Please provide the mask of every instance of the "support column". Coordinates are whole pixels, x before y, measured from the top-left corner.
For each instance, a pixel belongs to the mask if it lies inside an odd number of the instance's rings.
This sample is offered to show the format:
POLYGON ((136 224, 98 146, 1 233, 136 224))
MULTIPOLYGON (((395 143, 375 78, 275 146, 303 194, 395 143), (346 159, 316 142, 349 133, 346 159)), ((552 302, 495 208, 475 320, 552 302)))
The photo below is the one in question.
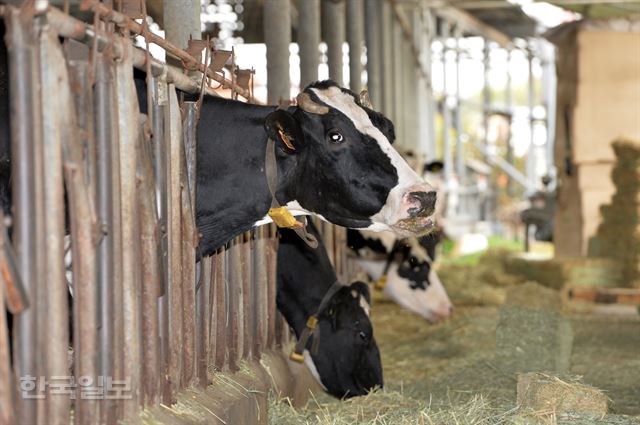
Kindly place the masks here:
POLYGON ((300 90, 318 79, 319 54, 320 32, 320 0, 298 0, 299 21, 298 28, 298 38, 300 61, 300 90))
MULTIPOLYGON (((452 124, 451 112, 448 106, 448 96, 449 84, 447 76, 447 62, 446 58, 448 50, 447 43, 450 33, 450 25, 447 21, 442 22, 441 39, 443 47, 442 52, 443 89, 442 106, 443 123, 444 161, 444 174, 446 187, 449 187, 453 176, 453 158, 450 136, 451 122, 452 124)), ((450 214, 454 212, 448 209, 446 213, 450 214)))
POLYGON ((393 108, 392 119, 395 125, 396 138, 397 144, 404 147, 406 143, 405 133, 406 127, 406 117, 404 113, 403 97, 403 67, 405 66, 404 55, 404 41, 401 26, 392 13, 391 17, 392 21, 392 54, 389 58, 392 62, 392 75, 390 83, 392 90, 392 100, 393 108))
POLYGON ((267 91, 268 103, 275 104, 281 101, 288 101, 290 97, 289 48, 291 37, 290 4, 288 0, 265 0, 264 5, 264 20, 263 24, 267 55, 267 91))
POLYGON ((380 108, 387 117, 393 120, 394 116, 393 109, 393 47, 393 17, 391 7, 387 1, 382 0, 382 24, 381 28, 382 42, 382 54, 381 61, 382 65, 381 90, 382 96, 380 108))
POLYGON ((364 24, 363 20, 364 16, 364 7, 363 0, 347 0, 347 40, 349 47, 349 59, 350 81, 349 88, 358 94, 362 89, 362 74, 363 68, 362 61, 362 57, 364 30, 364 24))
POLYGON ((533 114, 533 110, 535 105, 535 99, 533 67, 533 55, 530 44, 527 49, 528 61, 528 104, 529 116, 530 138, 529 147, 527 153, 527 160, 526 164, 527 178, 529 185, 528 191, 532 193, 535 189, 537 181, 536 174, 536 151, 534 143, 534 135, 535 119, 533 114))
POLYGON ((455 120, 456 142, 456 150, 455 154, 456 162, 456 174, 459 182, 462 186, 465 175, 464 152, 462 133, 462 112, 463 106, 460 87, 461 71, 461 45, 462 31, 460 27, 457 27, 454 36, 456 40, 456 109, 455 120))
POLYGON ((200 18, 200 12, 201 6, 199 0, 163 0, 165 38, 178 47, 183 49, 187 48, 189 38, 197 39, 201 39, 200 18))
MULTIPOLYGON (((509 127, 506 148, 506 161, 513 166, 513 160, 512 133, 511 127, 513 119, 514 113, 513 103, 512 82, 511 67, 512 51, 510 48, 507 52, 507 77, 505 95, 505 101, 507 110, 509 114, 509 127)), ((507 173, 507 185, 506 190, 508 196, 514 196, 513 178, 507 173)))
POLYGON ((436 144, 435 123, 435 119, 437 108, 433 92, 432 78, 433 74, 433 64, 431 44, 437 33, 435 18, 428 8, 423 11, 423 25, 425 26, 424 45, 422 49, 424 56, 424 60, 428 68, 428 76, 426 81, 424 81, 424 96, 420 96, 422 106, 421 111, 421 117, 424 116, 426 121, 423 125, 422 135, 423 145, 430 161, 436 159, 438 155, 436 144), (422 115, 422 109, 424 109, 424 115, 422 115))
MULTIPOLYGON (((555 97, 557 82, 555 68, 555 53, 553 45, 550 42, 540 42, 542 54, 543 66, 542 91, 544 95, 544 101, 546 112, 546 123, 547 133, 546 150, 547 172, 555 181, 556 173, 554 159, 554 144, 556 128, 555 122, 556 118, 556 97, 555 97)), ((551 188, 555 187, 555 183, 552 183, 551 188)))
POLYGON ((336 82, 340 86, 344 86, 343 71, 343 58, 342 47, 345 41, 345 6, 344 1, 324 0, 322 4, 322 35, 324 40, 327 44, 327 50, 329 73, 329 78, 336 82))
POLYGON ((367 87, 370 99, 374 107, 378 109, 382 107, 381 79, 382 69, 382 34, 381 30, 382 24, 382 4, 380 0, 368 0, 365 4, 365 17, 367 64, 367 87))

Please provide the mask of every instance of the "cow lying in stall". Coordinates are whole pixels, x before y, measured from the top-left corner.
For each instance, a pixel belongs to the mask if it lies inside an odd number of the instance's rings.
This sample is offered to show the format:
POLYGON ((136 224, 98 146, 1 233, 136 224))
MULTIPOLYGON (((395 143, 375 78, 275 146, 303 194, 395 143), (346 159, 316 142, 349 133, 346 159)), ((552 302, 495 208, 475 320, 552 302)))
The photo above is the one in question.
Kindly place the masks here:
POLYGON ((356 261, 376 284, 388 296, 398 304, 432 322, 449 317, 453 311, 453 306, 438 276, 433 268, 432 263, 435 259, 435 248, 438 242, 438 234, 431 234, 418 238, 399 239, 395 235, 388 232, 377 233, 353 230, 347 232, 348 246, 356 256, 356 261))
MULTIPOLYGON (((310 317, 317 314, 316 330, 307 342, 303 341, 300 348, 304 350, 304 362, 316 380, 331 394, 339 398, 346 398, 365 394, 377 387, 383 387, 382 366, 369 315, 370 296, 368 284, 358 282, 334 288, 337 278, 322 242, 315 250, 311 248, 291 230, 281 229, 277 263, 277 306, 299 341, 310 317), (328 298, 324 303, 322 310, 318 311, 324 298, 328 298)), ((317 238, 322 240, 312 221, 308 226, 308 231, 317 238)))

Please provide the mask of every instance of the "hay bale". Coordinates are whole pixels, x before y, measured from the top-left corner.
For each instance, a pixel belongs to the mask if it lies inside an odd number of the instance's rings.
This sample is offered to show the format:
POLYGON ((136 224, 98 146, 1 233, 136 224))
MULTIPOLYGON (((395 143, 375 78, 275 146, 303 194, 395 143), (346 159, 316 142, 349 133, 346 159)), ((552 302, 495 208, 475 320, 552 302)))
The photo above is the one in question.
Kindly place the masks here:
POLYGON ((513 275, 529 281, 534 281, 539 283, 544 286, 555 289, 561 289, 566 281, 565 271, 560 261, 556 260, 542 260, 525 258, 521 255, 511 255, 505 261, 505 271, 513 275))
POLYGON ((558 414, 567 413, 573 413, 603 416, 607 414, 609 401, 608 397, 599 389, 581 383, 576 380, 562 380, 556 377, 540 373, 527 373, 518 375, 517 388, 517 403, 521 409, 530 409, 536 411, 546 411, 551 410, 558 414))
POLYGON ((589 241, 588 250, 589 256, 604 257, 614 260, 621 265, 621 286, 632 287, 640 278, 640 144, 627 140, 618 140, 612 144, 613 149, 616 156, 616 162, 611 174, 616 190, 611 199, 611 203, 600 208, 602 219, 595 236, 589 241))
POLYGON ((496 359, 504 370, 508 372, 522 372, 545 371, 557 373, 565 373, 569 370, 573 335, 570 323, 562 314, 562 301, 559 293, 533 282, 529 282, 513 288, 508 291, 505 304, 500 310, 498 323, 496 329, 496 359))

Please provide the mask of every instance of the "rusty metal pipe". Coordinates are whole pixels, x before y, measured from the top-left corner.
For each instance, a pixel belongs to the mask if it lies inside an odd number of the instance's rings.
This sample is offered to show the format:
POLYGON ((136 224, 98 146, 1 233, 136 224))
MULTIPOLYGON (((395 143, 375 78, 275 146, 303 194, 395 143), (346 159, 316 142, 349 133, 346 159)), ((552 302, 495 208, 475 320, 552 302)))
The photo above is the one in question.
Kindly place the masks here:
MULTIPOLYGON (((33 108, 34 93, 30 76, 32 68, 32 51, 31 28, 29 21, 22 22, 18 8, 7 7, 4 14, 6 27, 6 42, 9 59, 9 78, 10 92, 12 169, 13 231, 13 240, 18 262, 19 271, 24 281, 30 307, 15 318, 14 350, 15 374, 19 378, 29 375, 38 377, 37 354, 38 350, 36 328, 37 319, 36 296, 36 282, 37 270, 33 267, 32 260, 35 256, 35 217, 32 213, 35 209, 34 151, 33 146, 34 137, 33 108)), ((37 418, 36 402, 18 398, 18 410, 17 417, 20 423, 36 423, 37 418)))
MULTIPOLYGON (((114 248, 113 219, 112 155, 110 146, 115 136, 112 131, 112 112, 111 99, 113 80, 109 61, 104 55, 100 54, 96 58, 96 80, 94 88, 94 100, 96 155, 96 189, 97 194, 96 203, 101 239, 97 247, 97 267, 99 342, 99 372, 102 377, 114 376, 113 352, 114 332, 113 322, 114 318, 113 305, 114 248)), ((101 422, 108 422, 108 418, 112 401, 104 400, 101 404, 101 422)))
POLYGON ((196 102, 183 102, 182 109, 184 114, 181 153, 181 191, 182 251, 181 265, 182 273, 183 325, 183 386, 189 386, 194 383, 196 351, 195 334, 196 321, 195 310, 195 289, 196 285, 195 276, 196 247, 195 202, 195 178, 196 160, 195 156, 196 144, 197 106, 196 102))
MULTIPOLYGON (((158 224, 156 207, 154 173, 152 164, 153 160, 150 143, 143 134, 139 137, 138 148, 138 171, 139 215, 141 239, 141 249, 142 283, 141 287, 142 315, 142 343, 143 347, 142 378, 142 385, 144 400, 147 404, 155 405, 159 404, 159 378, 162 373, 160 366, 158 339, 159 334, 158 313, 158 299, 160 276, 160 259, 158 249, 158 224)), ((145 132, 141 129, 141 133, 145 132)))
POLYGON ((181 194, 181 155, 182 135, 180 111, 174 85, 169 85, 168 94, 168 104, 165 119, 165 136, 167 140, 167 196, 168 274, 169 278, 167 290, 168 316, 168 326, 169 360, 165 374, 169 377, 170 392, 172 399, 181 387, 183 361, 181 348, 183 343, 183 315, 182 282, 181 261, 182 257, 181 194))
MULTIPOLYGON (((250 95, 249 91, 237 85, 211 70, 206 68, 204 64, 197 62, 192 55, 168 41, 152 33, 147 33, 148 40, 152 43, 156 44, 185 63, 188 68, 192 68, 200 72, 206 72, 208 77, 219 83, 224 87, 232 90, 247 99, 249 99, 250 95)), ((89 10, 95 11, 97 10, 101 18, 125 27, 135 34, 140 35, 143 33, 143 26, 135 21, 126 16, 111 9, 103 4, 90 1, 84 1, 82 7, 89 10)))
MULTIPOLYGON (((11 424, 15 423, 15 417, 13 393, 13 379, 10 361, 11 358, 9 349, 10 345, 7 325, 6 314, 0 312, 0 382, 4 383, 0 388, 0 424, 11 424)), ((9 274, 2 272, 0 275, 0 306, 5 306, 5 301, 4 296, 7 283, 5 279, 9 274)), ((4 250, 6 245, 10 243, 5 232, 0 232, 0 250, 4 250)), ((0 212, 0 226, 3 226, 4 215, 0 212)))
POLYGON ((197 384, 204 387, 208 384, 207 372, 210 329, 210 315, 211 313, 209 300, 212 280, 212 266, 214 259, 213 257, 207 257, 200 260, 202 284, 196 293, 196 329, 195 333, 196 345, 196 374, 197 384))
POLYGON ((141 399, 140 365, 141 361, 140 314, 140 287, 139 232, 136 176, 137 154, 136 148, 139 135, 139 113, 132 71, 131 56, 133 48, 130 41, 122 41, 126 47, 124 58, 116 64, 120 158, 121 221, 122 233, 122 297, 124 342, 123 375, 131 384, 131 398, 123 401, 125 420, 132 420, 137 417, 141 399))
POLYGON ((165 121, 167 98, 167 83, 158 77, 153 77, 152 92, 152 102, 153 114, 152 131, 154 176, 156 196, 158 221, 158 244, 160 273, 158 307, 159 331, 159 361, 162 373, 160 373, 159 382, 161 398, 163 403, 171 403, 170 385, 165 371, 169 364, 169 354, 168 301, 167 290, 170 277, 168 273, 167 216, 167 167, 168 160, 167 153, 167 139, 165 135, 165 121))
MULTIPOLYGON (((51 80, 47 83, 52 85, 55 95, 59 100, 59 117, 56 123, 61 132, 65 182, 67 189, 69 204, 72 243, 74 294, 74 331, 75 377, 87 377, 94 382, 97 378, 97 305, 95 234, 95 220, 90 207, 91 201, 83 161, 83 147, 77 131, 76 113, 84 113, 84 111, 75 111, 65 62, 59 42, 53 33, 49 32, 46 47, 51 57, 48 63, 42 65, 51 68, 51 80)), ((94 423, 97 418, 97 405, 95 401, 81 398, 82 387, 78 386, 76 390, 75 423, 94 423)))
MULTIPOLYGON (((43 253, 45 276, 43 283, 46 293, 46 300, 44 311, 46 331, 43 337, 44 346, 40 349, 47 353, 45 368, 47 377, 68 375, 67 357, 69 336, 68 331, 68 291, 65 273, 64 252, 65 222, 62 140, 65 135, 64 125, 69 124, 64 115, 75 115, 74 105, 70 102, 70 95, 60 93, 69 90, 68 81, 60 77, 67 72, 65 60, 56 35, 45 29, 40 33, 39 50, 40 56, 42 93, 41 98, 43 111, 42 120, 43 125, 42 138, 43 160, 41 165, 43 176, 43 198, 45 243, 43 253)), ((49 393, 46 400, 46 416, 51 424, 68 424, 70 404, 69 396, 49 393)), ((70 193, 70 200, 75 199, 75 195, 70 193)), ((78 293, 83 291, 77 285, 78 293)), ((72 225, 74 219, 72 211, 72 225)))

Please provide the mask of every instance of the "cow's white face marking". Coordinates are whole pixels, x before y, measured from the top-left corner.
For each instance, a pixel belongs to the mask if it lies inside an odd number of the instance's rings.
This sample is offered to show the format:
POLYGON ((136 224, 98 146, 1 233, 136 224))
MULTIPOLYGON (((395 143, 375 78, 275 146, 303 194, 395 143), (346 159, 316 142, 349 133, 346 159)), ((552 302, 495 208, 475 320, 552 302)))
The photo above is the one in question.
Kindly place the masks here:
POLYGON ((359 298, 359 304, 360 306, 364 311, 368 318, 370 315, 370 305, 367 301, 366 298, 355 290, 352 290, 351 293, 354 298, 359 298))
POLYGON ((325 386, 322 382, 320 376, 313 360, 309 351, 305 349, 303 352, 304 358, 304 362, 311 374, 314 378, 325 391, 328 389, 325 386))
POLYGON ((388 272, 386 285, 384 291, 389 297, 402 306, 432 322, 435 322, 442 318, 450 315, 452 304, 444 287, 436 274, 435 270, 431 269, 429 275, 429 285, 426 290, 416 289, 412 289, 408 280, 399 276, 397 272, 398 269, 396 264, 392 264, 388 272))
POLYGON ((377 142, 380 149, 388 156, 398 175, 398 184, 390 190, 385 204, 380 211, 370 218, 374 224, 368 227, 368 230, 379 231, 392 230, 392 225, 405 218, 402 206, 403 195, 412 187, 425 184, 418 174, 413 170, 393 147, 388 139, 372 122, 365 110, 357 104, 353 96, 344 92, 339 87, 330 87, 325 89, 311 88, 315 95, 323 102, 329 106, 338 110, 351 120, 358 131, 371 137, 377 142))

